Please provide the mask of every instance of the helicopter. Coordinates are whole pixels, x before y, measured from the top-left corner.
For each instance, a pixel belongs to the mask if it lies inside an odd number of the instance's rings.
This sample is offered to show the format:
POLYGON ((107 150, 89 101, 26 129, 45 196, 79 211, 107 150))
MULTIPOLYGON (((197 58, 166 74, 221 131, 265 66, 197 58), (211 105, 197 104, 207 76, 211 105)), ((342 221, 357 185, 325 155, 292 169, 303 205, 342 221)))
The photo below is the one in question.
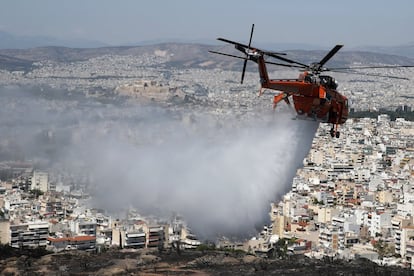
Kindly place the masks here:
MULTIPOLYGON (((235 48, 245 54, 244 58, 235 55, 209 50, 212 53, 245 60, 244 61, 242 72, 241 83, 243 82, 246 69, 247 61, 252 61, 258 64, 258 68, 261 87, 259 93, 260 97, 266 89, 280 91, 280 93, 274 95, 273 102, 273 108, 276 108, 279 102, 284 101, 290 106, 292 97, 295 110, 299 119, 309 119, 332 124, 330 131, 331 137, 340 138, 339 125, 344 124, 347 120, 349 113, 349 106, 347 97, 337 91, 338 83, 334 78, 323 73, 328 71, 332 72, 347 73, 353 73, 342 70, 357 69, 380 68, 413 67, 413 66, 373 66, 357 67, 335 68, 328 68, 323 66, 344 46, 338 44, 331 49, 319 62, 315 62, 308 65, 285 57, 285 53, 262 50, 251 46, 254 28, 254 23, 252 26, 248 45, 219 37, 217 39, 226 43, 233 44, 235 48), (270 79, 267 70, 267 64, 300 69, 302 71, 297 79, 270 79), (284 63, 267 61, 264 57, 271 57, 284 63)), ((363 74, 370 76, 382 76, 375 74, 363 74)), ((400 79, 407 79, 401 77, 385 76, 400 79)))

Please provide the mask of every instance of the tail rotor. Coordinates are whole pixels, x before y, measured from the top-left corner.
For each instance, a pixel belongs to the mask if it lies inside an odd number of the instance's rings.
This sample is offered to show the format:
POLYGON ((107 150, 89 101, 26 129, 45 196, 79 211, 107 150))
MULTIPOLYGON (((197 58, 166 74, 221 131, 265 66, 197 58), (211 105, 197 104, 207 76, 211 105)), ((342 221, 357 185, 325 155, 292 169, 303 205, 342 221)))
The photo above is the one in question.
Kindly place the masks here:
MULTIPOLYGON (((251 46, 254 29, 254 24, 252 24, 251 32, 249 41, 248 45, 237 42, 221 37, 217 38, 218 40, 234 45, 236 49, 244 54, 244 56, 238 56, 231 54, 224 53, 210 50, 209 52, 220 55, 226 56, 244 60, 243 64, 241 80, 241 84, 243 83, 247 65, 247 61, 251 60, 252 61, 258 63, 258 58, 266 55, 272 57, 281 59, 283 61, 289 61, 294 64, 294 62, 279 56, 283 55, 287 55, 285 53, 281 53, 277 52, 260 50, 260 49, 254 47, 252 48, 251 46)), ((267 61, 263 61, 264 63, 282 66, 289 67, 297 67, 301 68, 305 65, 299 64, 301 65, 295 64, 295 65, 271 62, 267 61)))

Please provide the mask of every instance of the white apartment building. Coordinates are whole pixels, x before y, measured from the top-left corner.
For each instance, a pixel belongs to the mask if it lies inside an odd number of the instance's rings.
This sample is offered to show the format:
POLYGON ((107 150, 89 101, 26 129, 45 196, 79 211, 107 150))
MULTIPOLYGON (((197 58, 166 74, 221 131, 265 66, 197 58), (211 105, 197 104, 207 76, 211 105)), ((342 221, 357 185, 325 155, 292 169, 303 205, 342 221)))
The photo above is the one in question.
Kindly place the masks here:
POLYGON ((389 233, 387 232, 392 233, 388 230, 390 230, 392 226, 391 223, 391 219, 392 217, 390 212, 383 212, 378 211, 376 212, 372 212, 369 217, 370 217, 370 223, 369 228, 370 236, 372 237, 376 237, 381 234, 385 239, 384 234, 389 233))
POLYGON ((97 236, 96 235, 97 223, 95 218, 79 218, 73 221, 70 221, 70 230, 77 235, 97 236))
POLYGON ((40 221, 36 222, 31 222, 20 224, 10 224, 10 246, 17 248, 23 248, 27 247, 31 248, 36 247, 42 247, 47 245, 47 240, 49 233, 49 227, 48 222, 40 221))
POLYGON ((411 262, 412 252, 414 248, 412 247, 414 239, 414 226, 406 226, 401 229, 402 230, 397 230, 396 233, 395 237, 396 241, 396 253, 401 255, 401 256, 404 260, 407 256, 407 253, 408 253, 409 257, 409 260, 406 260, 411 262), (398 253, 397 250, 397 241, 398 243, 398 253), (408 248, 408 252, 407 251, 407 247, 408 248))
POLYGON ((343 249, 343 243, 341 243, 341 245, 339 240, 344 240, 344 234, 343 232, 338 230, 338 228, 331 225, 326 225, 326 227, 322 227, 320 228, 319 237, 319 246, 323 249, 328 252, 333 253, 337 252, 339 249, 343 249))
POLYGON ((408 226, 412 225, 413 221, 412 217, 406 217, 398 215, 392 218, 391 222, 393 235, 394 235, 395 245, 395 253, 400 255, 403 256, 405 249, 405 241, 401 241, 405 234, 401 231, 408 226), (403 243, 403 248, 401 248, 401 243, 403 243))
POLYGON ((405 203, 401 203, 397 204, 397 211, 398 215, 400 215, 404 217, 409 216, 414 216, 414 202, 403 202, 405 203))
POLYGON ((49 189, 49 183, 48 179, 49 177, 47 172, 38 171, 34 171, 31 183, 31 190, 35 190, 35 189, 39 190, 43 192, 47 192, 49 189))

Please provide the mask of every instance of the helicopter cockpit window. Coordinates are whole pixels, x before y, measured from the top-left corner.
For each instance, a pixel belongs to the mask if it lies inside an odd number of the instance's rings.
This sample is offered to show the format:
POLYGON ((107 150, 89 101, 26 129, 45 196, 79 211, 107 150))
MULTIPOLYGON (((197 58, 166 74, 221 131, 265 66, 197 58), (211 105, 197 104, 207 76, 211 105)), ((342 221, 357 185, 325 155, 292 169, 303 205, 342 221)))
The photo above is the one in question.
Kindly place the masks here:
POLYGON ((304 82, 312 83, 316 83, 316 79, 314 75, 311 74, 307 74, 304 79, 306 81, 304 82))
POLYGON ((336 89, 338 85, 336 80, 330 76, 320 76, 321 84, 326 87, 334 90, 336 89))
POLYGON ((336 90, 338 86, 338 82, 333 78, 331 80, 331 88, 335 90, 336 90))

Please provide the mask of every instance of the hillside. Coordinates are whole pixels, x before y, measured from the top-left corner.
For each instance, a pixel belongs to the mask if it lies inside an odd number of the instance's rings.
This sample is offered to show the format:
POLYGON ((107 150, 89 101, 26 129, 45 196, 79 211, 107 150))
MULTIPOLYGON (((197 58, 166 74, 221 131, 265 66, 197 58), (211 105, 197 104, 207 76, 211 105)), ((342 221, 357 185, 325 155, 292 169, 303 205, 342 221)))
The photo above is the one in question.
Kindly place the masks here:
MULTIPOLYGON (((183 68, 203 68, 207 69, 220 68, 227 70, 240 70, 240 60, 228 58, 222 56, 209 53, 208 50, 212 50, 241 55, 231 46, 225 45, 219 46, 179 43, 165 43, 161 44, 142 46, 104 47, 98 48, 78 48, 56 47, 43 47, 27 49, 6 49, 0 50, 0 69, 10 70, 8 71, 20 70, 29 71, 34 62, 48 60, 58 62, 73 62, 86 60, 105 55, 152 55, 156 51, 163 51, 168 58, 164 66, 183 68)), ((404 56, 384 54, 372 52, 354 51, 341 50, 326 66, 349 66, 355 64, 397 64, 401 65, 414 64, 414 59, 404 56)), ((302 50, 286 51, 288 57, 306 64, 320 60, 330 49, 324 51, 317 50, 311 51, 302 50)), ((255 67, 249 66, 248 69, 256 70, 255 67)))
POLYGON ((79 251, 69 251, 41 256, 21 255, 0 260, 0 274, 5 275, 61 275, 311 275, 412 275, 411 271, 400 267, 388 266, 380 266, 365 259, 359 259, 351 261, 327 258, 320 260, 307 258, 303 255, 295 255, 286 259, 262 258, 240 252, 222 251, 185 251, 178 254, 172 251, 159 252, 155 250, 123 250, 112 249, 108 251, 96 254, 79 251))

